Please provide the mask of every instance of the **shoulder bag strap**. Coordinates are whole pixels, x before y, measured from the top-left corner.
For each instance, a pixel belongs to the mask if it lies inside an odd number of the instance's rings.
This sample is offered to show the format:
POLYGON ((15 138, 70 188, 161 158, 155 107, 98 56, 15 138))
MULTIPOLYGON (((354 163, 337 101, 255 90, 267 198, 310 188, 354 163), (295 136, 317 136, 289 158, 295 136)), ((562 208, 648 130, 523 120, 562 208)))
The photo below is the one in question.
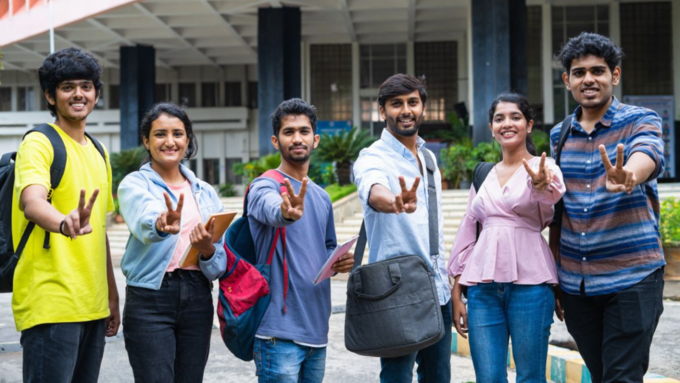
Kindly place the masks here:
MULTIPOLYGON (((428 218, 430 245, 430 254, 434 256, 439 254, 439 233, 437 201, 436 190, 436 186, 434 178, 435 166, 434 160, 428 150, 423 150, 425 160, 425 164, 428 182, 428 218)), ((367 235, 365 227, 365 220, 363 220, 354 253, 354 262, 352 271, 361 265, 367 241, 367 235)))

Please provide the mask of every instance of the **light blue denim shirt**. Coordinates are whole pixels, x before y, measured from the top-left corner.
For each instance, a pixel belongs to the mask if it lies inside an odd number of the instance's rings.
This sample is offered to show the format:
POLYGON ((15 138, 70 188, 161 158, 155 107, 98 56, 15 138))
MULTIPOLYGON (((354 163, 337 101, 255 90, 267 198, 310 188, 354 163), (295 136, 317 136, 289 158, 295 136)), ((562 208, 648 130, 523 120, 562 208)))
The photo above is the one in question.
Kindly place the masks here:
POLYGON ((422 174, 419 168, 418 162, 412 153, 384 128, 380 139, 368 148, 362 150, 353 168, 355 180, 363 209, 369 250, 369 263, 401 255, 418 254, 435 270, 435 277, 440 305, 446 304, 451 298, 444 257, 445 252, 444 245, 442 202, 441 175, 437 167, 434 176, 437 193, 437 207, 439 227, 439 250, 437 255, 430 256, 429 231, 427 190, 428 184, 424 155, 424 140, 418 136, 417 144, 418 156, 423 167, 422 174), (417 191, 417 210, 410 214, 402 213, 398 215, 381 213, 370 207, 368 203, 371 187, 377 184, 385 186, 396 194, 401 192, 398 176, 404 176, 407 187, 411 187, 416 177, 420 177, 421 181, 417 191))

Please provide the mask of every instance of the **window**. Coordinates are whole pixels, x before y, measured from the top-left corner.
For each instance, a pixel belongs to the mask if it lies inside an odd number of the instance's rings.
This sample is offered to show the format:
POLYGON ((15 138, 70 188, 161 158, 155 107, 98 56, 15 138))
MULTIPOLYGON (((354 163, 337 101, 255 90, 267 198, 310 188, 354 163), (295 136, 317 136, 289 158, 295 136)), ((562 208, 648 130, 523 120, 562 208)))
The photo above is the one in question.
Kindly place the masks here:
POLYGON ((242 158, 226 158, 225 165, 226 163, 226 182, 233 185, 238 184, 242 184, 242 176, 234 174, 234 165, 242 162, 242 158))
POLYGON ((457 100, 457 41, 451 41, 449 42, 432 42, 416 43, 414 47, 415 63, 415 74, 419 77, 425 75, 428 95, 427 104, 427 110, 424 117, 426 121, 447 121, 447 113, 454 111, 453 107, 457 100))
POLYGON ((185 107, 196 107, 196 84, 192 83, 179 83, 179 102, 180 106, 185 107))
POLYGON ((224 106, 229 107, 238 107, 242 106, 241 93, 241 82, 225 82, 225 101, 224 106))
POLYGON ((527 6, 526 54, 527 70, 527 96, 536 114, 536 122, 543 122, 543 103, 542 84, 543 80, 542 71, 542 6, 527 6))
POLYGON ((363 89, 379 88, 384 81, 393 74, 406 72, 406 48, 405 44, 382 44, 380 45, 362 45, 360 48, 360 87, 363 89))
POLYGON ((120 85, 109 85, 108 90, 108 95, 104 95, 109 98, 109 109, 119 109, 120 107, 120 85))
POLYGON ((201 106, 204 107, 217 107, 219 102, 219 83, 208 83, 204 82, 201 86, 201 95, 202 93, 201 106))
POLYGON ((171 101, 172 99, 171 84, 165 83, 155 84, 155 103, 171 101))
POLYGON ((361 97, 361 128, 369 131, 372 136, 379 136, 385 124, 381 119, 379 111, 379 106, 376 97, 361 97))
MULTIPOLYGON (((593 32, 605 35, 609 34, 609 5, 602 5, 598 6, 552 6, 552 47, 554 52, 558 53, 569 38, 576 37, 582 32, 593 32)), ((564 118, 574 110, 577 105, 570 93, 566 90, 562 77, 563 69, 560 62, 555 61, 553 68, 554 114, 556 120, 560 120, 564 118)))
POLYGON ((0 112, 9 111, 13 110, 12 109, 11 105, 12 89, 8 87, 0 87, 0 112))
POLYGON ((36 110, 35 105, 34 91, 35 87, 26 87, 20 86, 17 90, 18 97, 17 110, 20 111, 32 111, 36 110))
POLYGON ((258 109, 258 82, 254 82, 250 81, 248 83, 248 108, 253 109, 258 109))
POLYGON ((621 45, 625 48, 626 58, 624 62, 625 68, 622 84, 624 95, 673 95, 672 38, 672 9, 673 4, 669 2, 655 2, 653 3, 622 3, 620 7, 621 23, 626 28, 621 28, 621 45))
POLYGON ((339 121, 352 119, 352 52, 350 44, 334 44, 330 45, 310 45, 310 64, 311 102, 316 107, 319 120, 339 121))
POLYGON ((203 159, 203 181, 213 185, 217 185, 220 183, 219 176, 219 159, 203 159))

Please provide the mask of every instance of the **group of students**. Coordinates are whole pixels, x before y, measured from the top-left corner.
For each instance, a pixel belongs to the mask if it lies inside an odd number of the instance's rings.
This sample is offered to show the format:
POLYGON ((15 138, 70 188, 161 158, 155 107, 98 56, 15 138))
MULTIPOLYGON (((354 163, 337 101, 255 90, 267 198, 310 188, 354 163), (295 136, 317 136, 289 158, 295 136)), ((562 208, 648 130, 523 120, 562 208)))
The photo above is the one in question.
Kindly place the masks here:
MULTIPOLYGON (((381 382, 412 382, 415 363, 419 382, 450 382, 452 326, 464 337, 469 336, 477 382, 507 382, 506 361, 510 337, 519 382, 544 382, 548 341, 554 310, 573 335, 594 382, 640 382, 647 369, 652 337, 662 311, 663 259, 658 230, 659 204, 656 179, 665 169, 660 120, 654 111, 620 103, 612 94, 621 77, 621 50, 603 35, 585 33, 568 41, 560 54, 564 83, 579 104, 568 125, 557 124, 550 133, 553 152, 560 151, 559 162, 536 152, 530 137, 535 117, 526 98, 513 92, 499 95, 489 108, 489 127, 503 154, 477 191, 474 186, 447 265, 445 261, 441 183, 438 170, 431 186, 424 176, 424 140, 417 135, 426 110, 427 94, 423 80, 399 73, 387 79, 378 90, 379 112, 386 125, 379 140, 362 151, 352 170, 365 217, 370 263, 405 254, 420 254, 433 271, 446 332, 440 341, 414 354, 381 359, 381 382), (554 204, 564 199, 559 244, 550 249, 540 232, 553 221, 554 204), (429 254, 428 205, 438 206, 439 254, 429 254), (436 200, 429 202, 427 188, 436 188, 436 200), (561 147, 561 130, 570 129, 561 147)), ((30 221, 37 224, 15 272, 13 310, 23 349, 24 382, 97 382, 106 336, 116 336, 120 323, 119 301, 105 228, 107 212, 113 211, 110 164, 106 152, 103 160, 85 131, 87 115, 93 110, 101 90, 101 68, 91 55, 71 47, 48 56, 39 71, 40 83, 55 121, 52 125, 65 143, 68 159, 61 186, 51 190, 49 172, 54 149, 42 134, 29 134, 18 149, 13 207, 14 238, 18 237, 30 221), (45 248, 42 233, 57 233, 45 248)), ((171 103, 159 103, 144 116, 140 129, 149 160, 123 180, 117 190, 121 214, 132 233, 120 266, 127 280, 123 319, 125 345, 136 382, 201 382, 207 364, 213 320, 212 283, 228 269, 223 240, 213 242, 213 227, 204 227, 210 215, 224 210, 216 191, 181 163, 199 150, 191 122, 183 109, 171 103), (200 251, 198 266, 180 267, 180 259, 189 244, 200 251)), ((328 193, 307 177, 311 154, 318 144, 315 108, 298 98, 282 102, 272 114, 272 146, 282 155, 279 171, 285 178, 286 193, 271 178, 258 178, 250 184, 247 210, 259 264, 266 261, 276 228, 287 228, 287 241, 277 243, 270 280, 271 301, 257 332, 253 353, 259 382, 322 382, 324 375, 331 307, 329 279, 316 285, 311 282, 337 245, 332 206, 328 193)), ((355 260, 349 251, 332 266, 335 272, 350 273, 355 260)))

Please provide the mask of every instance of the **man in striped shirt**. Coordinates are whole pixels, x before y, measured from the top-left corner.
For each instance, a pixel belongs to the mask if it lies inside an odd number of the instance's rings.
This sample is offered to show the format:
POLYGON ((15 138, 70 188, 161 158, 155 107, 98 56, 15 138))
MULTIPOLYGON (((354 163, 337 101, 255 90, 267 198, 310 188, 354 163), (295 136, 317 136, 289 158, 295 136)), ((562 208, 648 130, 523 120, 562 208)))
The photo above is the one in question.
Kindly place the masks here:
POLYGON ((659 202, 656 179, 664 170, 663 142, 661 138, 661 119, 653 110, 621 103, 613 96, 613 89, 620 81, 622 51, 606 37, 592 33, 583 33, 568 41, 558 57, 564 68, 563 78, 565 85, 579 105, 573 113, 571 126, 566 127, 559 123, 551 130, 551 141, 555 152, 562 129, 571 129, 561 153, 560 164, 567 189, 564 200, 558 268, 566 323, 569 331, 574 338, 590 372, 593 382, 641 382, 648 366, 651 341, 663 308, 663 268, 665 264, 659 233, 659 202))

